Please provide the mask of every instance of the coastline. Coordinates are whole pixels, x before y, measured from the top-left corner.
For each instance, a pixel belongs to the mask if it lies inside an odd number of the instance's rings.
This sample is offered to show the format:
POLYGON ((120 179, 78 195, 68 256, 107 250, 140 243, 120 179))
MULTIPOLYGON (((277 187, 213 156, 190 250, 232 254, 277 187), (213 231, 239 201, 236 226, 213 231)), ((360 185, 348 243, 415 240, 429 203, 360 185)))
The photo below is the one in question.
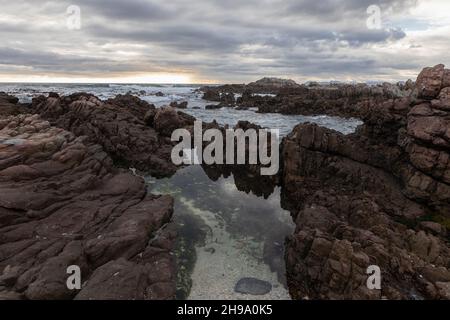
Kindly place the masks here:
MULTIPOLYGON (((179 170, 171 164, 169 155, 173 145, 168 138, 174 129, 193 126, 194 117, 174 108, 157 108, 135 97, 123 96, 103 101, 89 94, 77 94, 63 97, 53 94, 34 99, 31 104, 21 104, 13 97, 0 94, 0 115, 1 156, 0 179, 2 217, 0 251, 0 294, 2 298, 51 299, 73 298, 86 299, 169 299, 175 296, 175 263, 171 255, 175 233, 170 226, 174 200, 169 196, 155 196, 148 193, 143 180, 118 167, 131 167, 161 177, 171 176, 179 170), (79 263, 89 276, 80 293, 66 291, 64 270, 57 269, 57 265, 79 263), (133 283, 130 278, 142 279, 133 283), (113 275, 118 282, 110 282, 113 275)), ((387 96, 363 105, 358 112, 365 122, 355 132, 347 135, 312 124, 300 124, 281 143, 282 169, 279 175, 282 190, 281 205, 290 210, 297 228, 286 244, 287 275, 290 294, 295 299, 450 299, 450 286, 448 230, 442 221, 448 221, 450 196, 448 160, 449 148, 448 123, 450 71, 441 66, 424 69, 413 88, 404 98, 387 96), (382 291, 369 291, 366 286, 366 268, 378 264, 383 270, 384 286, 382 291)), ((199 265, 194 266, 194 276, 199 279, 210 255, 201 250, 197 252, 199 265)), ((202 290, 212 279, 204 279, 206 283, 194 283, 192 297, 200 299, 202 290)), ((285 297, 281 291, 269 297, 285 297)), ((252 100, 253 96, 245 103, 259 104, 252 100)), ((232 241, 224 234, 223 241, 232 241)), ((348 114, 346 106, 341 114, 348 114)))

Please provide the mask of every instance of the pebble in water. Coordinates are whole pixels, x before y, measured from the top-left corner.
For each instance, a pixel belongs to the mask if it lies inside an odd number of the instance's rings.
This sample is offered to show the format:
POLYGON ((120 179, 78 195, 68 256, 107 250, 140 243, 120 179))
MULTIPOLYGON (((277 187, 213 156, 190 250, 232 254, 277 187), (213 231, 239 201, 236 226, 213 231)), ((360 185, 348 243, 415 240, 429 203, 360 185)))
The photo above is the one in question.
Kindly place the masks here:
POLYGON ((254 278, 243 278, 238 281, 238 282, 235 287, 235 292, 244 294, 259 295, 264 295, 268 293, 272 290, 272 285, 268 282, 254 278))

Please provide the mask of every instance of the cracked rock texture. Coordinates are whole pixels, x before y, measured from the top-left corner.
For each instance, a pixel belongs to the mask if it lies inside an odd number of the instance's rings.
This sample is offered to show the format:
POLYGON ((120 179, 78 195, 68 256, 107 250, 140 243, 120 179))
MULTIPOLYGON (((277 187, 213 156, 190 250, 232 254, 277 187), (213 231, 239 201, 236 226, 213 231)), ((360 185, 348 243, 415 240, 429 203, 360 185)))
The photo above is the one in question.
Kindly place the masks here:
MULTIPOLYGON (((73 133, 55 127, 37 115, 0 116, 0 299, 169 299, 175 296, 175 274, 173 257, 170 253, 175 235, 170 224, 173 208, 173 199, 167 196, 155 196, 148 193, 143 179, 124 170, 115 168, 111 159, 102 147, 85 136, 78 137, 73 133), (67 266, 77 265, 81 268, 82 290, 67 290, 67 266)), ((118 120, 122 115, 116 115, 115 124, 107 121, 113 116, 107 112, 92 110, 100 103, 92 97, 84 100, 75 100, 71 106, 72 112, 87 118, 77 120, 69 116, 56 120, 76 131, 103 135, 102 130, 111 130, 120 135, 122 129, 129 133, 142 124, 137 120, 125 130, 126 119, 118 120), (93 127, 94 123, 102 118, 101 113, 106 120, 103 126, 93 127)), ((52 115, 65 112, 66 103, 57 98, 48 98, 41 106, 43 114, 52 115)), ((103 145, 115 142, 100 139, 103 145)), ((113 108, 105 106, 105 111, 113 108)), ((126 139, 134 139, 132 134, 126 139)))
POLYGON ((34 112, 39 114, 53 125, 67 130, 78 136, 87 136, 89 140, 101 145, 118 165, 131 166, 155 176, 162 177, 173 175, 178 170, 171 160, 171 153, 173 144, 170 140, 171 132, 177 128, 193 126, 194 118, 186 114, 176 111, 170 107, 159 109, 131 95, 122 95, 104 102, 92 95, 81 93, 63 97, 52 95, 48 98, 43 96, 33 99, 32 108, 34 112))
POLYGON ((311 124, 298 125, 283 142, 282 149, 283 166, 282 183, 283 205, 291 210, 297 226, 295 233, 288 239, 286 252, 287 276, 291 293, 294 298, 333 299, 450 299, 450 250, 446 226, 437 222, 447 221, 450 216, 450 128, 449 71, 439 66, 424 69, 418 78, 414 92, 410 97, 391 100, 365 110, 364 124, 353 134, 346 136, 334 131, 311 124), (368 276, 366 272, 369 265, 379 265, 382 273, 382 290, 368 290, 366 283, 368 276))

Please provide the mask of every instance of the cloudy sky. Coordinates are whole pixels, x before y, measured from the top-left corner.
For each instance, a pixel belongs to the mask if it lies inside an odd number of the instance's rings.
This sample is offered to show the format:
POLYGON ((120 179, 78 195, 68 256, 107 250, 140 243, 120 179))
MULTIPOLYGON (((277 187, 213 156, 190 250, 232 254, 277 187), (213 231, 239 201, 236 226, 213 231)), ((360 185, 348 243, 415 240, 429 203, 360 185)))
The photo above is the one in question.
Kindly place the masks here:
POLYGON ((300 82, 308 80, 404 80, 415 77, 422 67, 442 63, 450 66, 450 0, 444 0, 319 0, 90 0, 52 1, 34 0, 0 0, 0 82, 140 82, 239 83, 253 81, 264 76, 274 76, 292 78, 300 82), (81 19, 76 19, 79 8, 81 19))

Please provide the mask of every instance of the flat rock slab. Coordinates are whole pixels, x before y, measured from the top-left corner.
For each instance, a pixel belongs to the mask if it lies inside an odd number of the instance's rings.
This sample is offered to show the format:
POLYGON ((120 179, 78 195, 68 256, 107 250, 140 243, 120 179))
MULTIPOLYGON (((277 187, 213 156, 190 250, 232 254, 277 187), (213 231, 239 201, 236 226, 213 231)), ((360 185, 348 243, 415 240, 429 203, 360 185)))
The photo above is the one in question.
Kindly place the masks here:
POLYGON ((268 293, 272 290, 272 286, 269 282, 261 280, 254 278, 241 278, 236 285, 234 291, 240 293, 244 294, 259 295, 264 295, 268 293))

